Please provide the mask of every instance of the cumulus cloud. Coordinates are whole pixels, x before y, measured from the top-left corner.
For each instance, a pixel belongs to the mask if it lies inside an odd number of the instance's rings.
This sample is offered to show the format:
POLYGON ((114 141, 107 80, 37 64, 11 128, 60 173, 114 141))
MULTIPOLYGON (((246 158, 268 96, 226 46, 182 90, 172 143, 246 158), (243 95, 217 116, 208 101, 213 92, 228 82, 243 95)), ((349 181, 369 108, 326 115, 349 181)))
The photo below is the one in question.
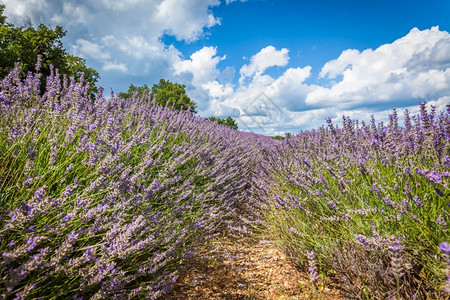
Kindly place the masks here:
POLYGON ((48 10, 51 8, 47 0, 2 0, 3 4, 5 4, 5 14, 10 22, 13 22, 17 24, 21 24, 24 20, 29 18, 33 23, 40 23, 47 18, 43 17, 38 17, 39 15, 44 16, 48 15, 48 10))
POLYGON ((128 71, 128 69, 126 65, 122 63, 106 62, 105 63, 102 68, 102 70, 107 71, 118 71, 123 73, 127 73, 128 71))
POLYGON ((342 76, 342 80, 327 88, 321 87, 311 92, 306 99, 306 104, 321 106, 336 106, 342 108, 352 108, 383 103, 390 103, 394 101, 409 101, 413 103, 422 98, 436 98, 450 94, 450 53, 450 36, 448 32, 440 31, 437 26, 430 29, 421 31, 415 27, 407 35, 389 44, 383 45, 374 50, 368 49, 361 52, 357 50, 346 50, 336 59, 326 63, 320 73, 320 77, 332 79, 342 76))
POLYGON ((202 35, 204 26, 205 27, 209 28, 220 23, 220 19, 216 18, 208 8, 219 5, 221 1, 215 0, 165 0, 156 7, 156 21, 163 26, 165 31, 175 36, 177 39, 190 41, 196 39, 202 35))
POLYGON ((77 39, 76 44, 72 46, 72 52, 76 55, 86 58, 86 56, 103 60, 109 59, 111 57, 108 53, 104 52, 101 45, 82 39, 77 39))
POLYGON ((289 50, 283 47, 281 50, 276 50, 276 48, 272 46, 267 46, 255 55, 251 57, 249 65, 244 65, 240 70, 240 76, 239 82, 242 84, 245 78, 255 75, 260 75, 268 68, 274 66, 286 66, 289 60, 288 54, 289 50))
POLYGON ((448 68, 450 64, 450 35, 445 36, 434 44, 433 47, 429 47, 420 52, 414 54, 405 64, 407 70, 423 70, 436 69, 436 70, 448 68))
POLYGON ((208 91, 210 98, 215 99, 225 99, 231 96, 232 96, 233 92, 234 92, 233 88, 231 84, 220 84, 218 81, 214 80, 215 81, 210 81, 206 83, 201 86, 204 90, 208 91))
POLYGON ((115 33, 121 26, 128 34, 130 29, 129 25, 134 26, 133 31, 147 32, 157 35, 156 39, 164 33, 170 33, 180 40, 195 40, 201 36, 205 27, 209 28, 220 23, 220 19, 215 17, 210 8, 220 4, 220 0, 132 0, 116 1, 102 0, 93 2, 86 0, 69 0, 65 1, 53 0, 2 0, 6 6, 5 13, 14 23, 21 23, 25 18, 30 18, 33 23, 43 23, 51 25, 62 25, 66 28, 72 26, 81 24, 87 26, 95 24, 101 26, 94 28, 90 31, 106 31, 113 28, 115 33))
POLYGON ((214 80, 218 76, 219 72, 217 68, 217 64, 222 60, 226 59, 226 56, 220 57, 216 56, 217 52, 217 47, 204 47, 197 51, 190 56, 190 59, 185 60, 181 59, 173 65, 175 76, 184 73, 191 73, 193 77, 192 78, 192 85, 197 88, 201 88, 203 84, 207 83, 214 80))
POLYGON ((220 0, 128 0, 120 1, 100 0, 96 1, 82 0, 0 0, 6 7, 5 13, 9 21, 21 26, 23 21, 28 18, 36 25, 42 23, 52 27, 60 25, 67 31, 67 35, 64 39, 66 49, 70 49, 74 54, 82 56, 87 60, 89 66, 102 70, 100 85, 123 86, 124 82, 139 79, 133 84, 139 84, 155 82, 162 78, 174 79, 173 65, 180 61, 181 54, 174 46, 165 44, 162 38, 166 35, 171 35, 179 41, 192 42, 204 36, 207 29, 220 24, 220 19, 213 14, 212 8, 220 4, 220 0))
POLYGON ((281 106, 286 108, 290 111, 301 111, 309 108, 305 105, 305 99, 308 94, 316 89, 316 85, 305 84, 304 81, 311 76, 311 69, 310 65, 305 67, 289 68, 278 78, 270 85, 266 89, 267 95, 276 101, 281 106))
POLYGON ((279 134, 280 130, 287 131, 297 125, 292 117, 292 113, 306 109, 304 101, 308 93, 316 88, 314 85, 305 84, 304 82, 311 74, 311 66, 304 67, 289 68, 282 73, 278 78, 273 78, 266 74, 259 75, 255 74, 250 83, 238 86, 233 96, 223 101, 225 105, 238 107, 241 112, 238 122, 243 128, 252 131, 260 132, 266 134, 279 134))
MULTIPOLYGON (((236 0, 226 0, 226 3, 227 5, 233 2, 238 1, 236 0)), ((246 2, 248 0, 239 0, 242 2, 246 2)))
POLYGON ((91 23, 95 15, 90 12, 88 7, 84 6, 81 6, 76 3, 66 2, 62 2, 62 12, 59 14, 53 14, 50 18, 50 22, 54 24, 58 24, 75 25, 79 25, 81 24, 87 26, 91 23), (71 18, 67 18, 68 15, 71 18))
POLYGON ((224 103, 214 99, 209 103, 209 108, 210 112, 209 115, 213 115, 217 117, 226 118, 226 117, 239 118, 241 114, 241 112, 238 108, 226 105, 224 103))
POLYGON ((241 128, 261 132, 262 128, 269 128, 275 122, 285 122, 283 111, 298 110, 305 107, 304 99, 309 92, 313 90, 316 86, 305 84, 305 80, 311 75, 311 66, 292 68, 287 68, 280 77, 276 78, 264 73, 269 67, 276 65, 286 65, 289 59, 288 50, 284 49, 279 50, 272 46, 264 48, 252 57, 250 64, 243 67, 244 71, 240 70, 249 80, 241 81, 236 85, 218 80, 221 74, 217 64, 227 58, 217 56, 217 48, 205 48, 193 54, 190 60, 184 60, 175 66, 178 73, 189 71, 193 76, 191 82, 195 83, 195 94, 203 93, 207 95, 207 105, 203 112, 206 115, 226 116, 228 114, 236 117, 241 128))
POLYGON ((221 71, 218 67, 218 63, 227 58, 217 56, 217 48, 204 48, 188 60, 179 62, 177 72, 190 72, 193 76, 190 82, 195 82, 195 95, 203 95, 209 105, 204 105, 203 113, 207 115, 223 115, 236 109, 233 113, 242 129, 246 129, 266 134, 279 134, 285 131, 295 131, 299 128, 316 128, 324 123, 326 118, 330 117, 336 122, 341 122, 343 114, 354 119, 368 120, 373 113, 377 119, 385 121, 392 108, 396 106, 402 112, 406 107, 413 113, 417 111, 417 106, 420 101, 428 100, 440 110, 445 110, 445 104, 450 102, 449 49, 449 33, 434 27, 428 30, 413 29, 405 36, 389 44, 383 45, 375 49, 360 51, 352 49, 345 50, 337 59, 326 62, 318 76, 328 82, 321 86, 309 83, 305 80, 311 77, 311 66, 289 67, 279 76, 274 78, 264 72, 272 66, 287 66, 289 59, 288 50, 268 46, 252 56, 249 64, 243 66, 240 71, 241 76, 237 85, 221 82, 218 78, 221 71))
POLYGON ((121 51, 128 56, 132 58, 137 60, 141 60, 147 58, 160 58, 164 51, 164 45, 150 41, 142 36, 138 36, 134 35, 132 36, 127 36, 122 39, 116 39, 114 42, 121 51))
MULTIPOLYGON (((145 2, 150 2, 147 0, 123 0, 119 1, 101 0, 96 0, 98 1, 105 7, 114 11, 124 11, 129 10, 145 2)), ((155 3, 155 1, 149 1, 155 3)))
POLYGON ((66 29, 71 26, 76 26, 83 25, 88 26, 94 19, 94 15, 89 8, 89 6, 74 0, 68 1, 44 0, 3 0, 2 2, 6 5, 5 13, 8 17, 9 21, 20 25, 26 19, 30 19, 35 26, 41 23, 52 26, 61 25, 66 29))

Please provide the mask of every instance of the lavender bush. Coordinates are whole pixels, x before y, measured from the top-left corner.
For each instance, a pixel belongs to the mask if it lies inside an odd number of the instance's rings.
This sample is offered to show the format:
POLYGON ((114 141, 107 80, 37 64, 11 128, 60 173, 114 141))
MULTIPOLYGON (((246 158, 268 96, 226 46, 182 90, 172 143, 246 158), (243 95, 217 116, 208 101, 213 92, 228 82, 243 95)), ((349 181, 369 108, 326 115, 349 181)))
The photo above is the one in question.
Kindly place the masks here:
POLYGON ((168 293, 177 277, 176 268, 201 245, 225 228, 243 234, 252 226, 260 226, 309 274, 317 287, 325 275, 337 281, 344 294, 352 298, 409 298, 444 297, 449 290, 449 243, 450 111, 439 113, 422 103, 420 114, 412 117, 406 110, 404 124, 400 127, 397 112, 393 112, 387 125, 372 120, 367 124, 344 118, 342 129, 328 121, 328 127, 300 133, 282 141, 259 135, 237 131, 200 118, 187 111, 178 112, 156 104, 150 94, 125 100, 113 94, 107 99, 100 92, 93 100, 82 77, 77 80, 60 76, 55 69, 47 79, 46 94, 40 95, 41 76, 38 71, 21 80, 17 68, 0 83, 0 297, 7 299, 46 298, 103 299, 159 298, 168 293))
POLYGON ((156 298, 168 292, 176 278, 177 265, 199 245, 213 236, 227 225, 231 227, 239 217, 238 211, 248 197, 256 164, 257 143, 247 142, 255 135, 241 133, 202 119, 186 111, 179 112, 156 105, 151 95, 125 100, 111 94, 110 100, 103 97, 101 89, 95 100, 90 98, 87 86, 80 77, 79 82, 59 75, 57 69, 48 77, 45 95, 39 95, 40 73, 30 74, 22 81, 17 68, 3 80, 0 95, 0 296, 6 299, 44 298, 156 298))
POLYGON ((273 171, 267 183, 272 189, 270 209, 266 215, 269 226, 273 229, 273 236, 299 265, 308 271, 308 253, 315 253, 316 264, 322 274, 331 276, 338 281, 345 294, 352 298, 377 298, 446 297, 443 288, 447 279, 443 271, 448 266, 438 245, 449 241, 450 155, 450 109, 437 115, 434 108, 421 103, 420 114, 412 116, 405 110, 404 126, 400 127, 396 109, 390 116, 389 124, 376 123, 373 118, 368 124, 355 122, 344 116, 342 128, 335 126, 328 120, 328 127, 300 133, 288 139, 268 156, 269 161, 266 165, 273 171))

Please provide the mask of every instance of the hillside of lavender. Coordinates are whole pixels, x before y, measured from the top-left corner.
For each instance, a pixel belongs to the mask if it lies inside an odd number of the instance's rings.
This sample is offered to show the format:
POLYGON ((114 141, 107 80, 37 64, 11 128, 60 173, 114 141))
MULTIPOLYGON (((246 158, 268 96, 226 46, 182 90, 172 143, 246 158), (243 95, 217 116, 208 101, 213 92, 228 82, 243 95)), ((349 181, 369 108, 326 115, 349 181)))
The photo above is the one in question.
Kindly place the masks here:
POLYGON ((54 70, 46 81, 46 92, 42 95, 40 89, 41 76, 38 71, 21 80, 18 67, 1 82, 0 101, 0 299, 109 299, 159 299, 168 295, 177 279, 177 270, 185 260, 196 253, 196 249, 226 231, 241 235, 257 229, 284 250, 293 263, 310 276, 310 289, 318 293, 328 283, 348 297, 366 299, 446 297, 450 291, 450 239, 448 230, 450 187, 450 110, 440 113, 422 102, 420 114, 412 116, 407 112, 400 118, 394 109, 388 125, 372 120, 359 123, 344 117, 342 126, 336 126, 328 119, 328 126, 293 135, 281 141, 260 135, 238 131, 204 119, 187 111, 177 111, 157 105, 150 94, 125 100, 112 93, 106 98, 100 90, 96 97, 91 96, 82 78, 69 79, 54 70))

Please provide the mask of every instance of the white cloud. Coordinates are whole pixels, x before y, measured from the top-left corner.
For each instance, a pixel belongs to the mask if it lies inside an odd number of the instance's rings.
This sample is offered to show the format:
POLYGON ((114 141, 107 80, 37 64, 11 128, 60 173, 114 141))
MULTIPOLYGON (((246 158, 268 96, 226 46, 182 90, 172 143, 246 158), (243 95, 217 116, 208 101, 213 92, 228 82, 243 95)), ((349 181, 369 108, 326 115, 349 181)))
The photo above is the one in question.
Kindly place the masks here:
POLYGON ((141 0, 123 0, 119 1, 101 0, 96 0, 98 1, 105 7, 114 11, 118 11, 119 12, 129 10, 131 10, 137 6, 146 2, 150 2, 154 3, 157 1, 141 0))
MULTIPOLYGON (((205 69, 212 70, 204 79, 201 88, 197 87, 197 92, 207 93, 209 106, 203 111, 204 115, 226 116, 226 113, 233 113, 242 129, 259 131, 269 129, 265 125, 276 122, 284 122, 288 120, 288 116, 283 114, 282 111, 296 110, 305 106, 304 99, 309 92, 316 88, 303 82, 311 75, 311 67, 307 66, 303 68, 288 68, 278 79, 264 73, 268 66, 286 64, 289 58, 286 50, 277 50, 272 47, 266 47, 253 56, 253 63, 249 65, 256 71, 247 73, 251 79, 247 82, 242 82, 236 87, 228 83, 221 83, 216 80, 218 58, 215 51, 207 51, 208 55, 204 55, 205 60, 197 64, 198 68, 206 65, 205 69), (267 53, 273 53, 278 54, 279 58, 271 61, 263 61, 267 53)), ((189 63, 196 61, 192 58, 189 63)), ((196 81, 194 76, 192 82, 196 81)))
POLYGON ((343 108, 351 108, 368 105, 373 105, 408 99, 429 98, 441 97, 450 93, 450 36, 448 32, 440 31, 437 26, 430 29, 421 31, 416 28, 412 29, 407 35, 389 44, 383 45, 374 50, 368 49, 361 52, 357 50, 346 50, 335 60, 327 62, 321 70, 320 77, 334 79, 341 74, 342 80, 328 88, 322 87, 315 90, 306 97, 306 104, 321 106, 337 106, 343 108))
POLYGON ((442 38, 435 43, 433 47, 429 47, 420 52, 415 54, 407 61, 405 65, 408 70, 426 70, 431 68, 434 69, 443 69, 449 67, 450 63, 450 34, 442 38))
POLYGON ((8 17, 9 21, 17 25, 21 25, 25 19, 30 19, 35 26, 36 26, 42 23, 48 25, 62 25, 66 29, 70 26, 88 25, 93 20, 94 16, 87 6, 76 1, 36 0, 3 0, 2 3, 6 5, 5 12, 8 17))
POLYGON ((449 34, 436 28, 428 30, 413 29, 408 35, 389 44, 383 45, 374 50, 368 49, 363 51, 351 50, 343 51, 340 57, 325 64, 319 76, 330 83, 332 87, 314 85, 306 81, 311 75, 311 66, 287 68, 280 76, 274 78, 264 73, 271 65, 286 66, 289 59, 288 50, 279 50, 269 46, 252 56, 250 63, 240 68, 241 79, 237 86, 217 80, 219 73, 218 62, 226 58, 217 57, 217 48, 204 48, 187 60, 179 63, 177 72, 188 71, 193 75, 190 82, 194 83, 196 97, 203 95, 204 102, 209 104, 200 111, 204 116, 213 115, 226 116, 226 113, 234 113, 241 128, 267 134, 276 134, 301 129, 316 128, 325 123, 326 117, 332 117, 335 122, 340 123, 344 114, 354 119, 369 120, 373 113, 378 120, 386 120, 393 107, 398 107, 400 112, 406 108, 416 113, 418 102, 429 99, 438 99, 428 102, 437 106, 439 110, 445 110, 445 103, 450 103, 450 75, 448 67, 450 63, 448 52, 449 42, 449 34), (257 102, 260 96, 268 97, 263 102, 257 102))
POLYGON ((107 53, 103 51, 103 47, 101 45, 82 39, 77 39, 76 44, 72 46, 72 52, 76 55, 84 57, 88 56, 92 58, 103 60, 108 60, 111 56, 107 53))
POLYGON ((209 28, 215 25, 220 24, 220 20, 213 15, 209 8, 220 4, 220 1, 216 0, 163 0, 156 8, 156 21, 163 26, 165 31, 175 36, 177 39, 190 41, 198 39, 202 35, 204 26, 205 27, 209 28))
MULTIPOLYGON (((226 0, 226 3, 227 5, 233 2, 238 1, 236 0, 226 0)), ((239 0, 242 2, 246 2, 248 0, 239 0)))
POLYGON ((239 80, 240 83, 243 83, 244 79, 251 76, 255 75, 260 75, 268 68, 274 66, 286 66, 289 60, 288 54, 289 50, 285 48, 280 49, 282 50, 277 50, 272 46, 267 46, 255 55, 251 57, 249 65, 244 65, 240 70, 240 74, 241 76, 239 80))
POLYGON ((204 47, 192 54, 188 60, 181 60, 174 64, 174 71, 175 75, 179 75, 183 73, 191 73, 193 77, 191 82, 194 87, 198 88, 202 88, 203 85, 215 80, 215 78, 219 75, 219 71, 217 69, 217 65, 220 61, 225 59, 225 56, 222 57, 216 56, 217 52, 217 47, 204 47))
POLYGON ((52 27, 60 25, 68 32, 64 39, 65 49, 70 49, 76 55, 83 56, 91 67, 102 70, 100 85, 123 85, 131 80, 140 79, 136 84, 156 82, 161 78, 173 78, 173 65, 179 61, 181 54, 174 46, 165 44, 162 39, 165 34, 173 35, 176 39, 191 42, 205 35, 205 30, 221 23, 220 19, 214 15, 211 9, 220 4, 220 0, 128 0, 120 1, 100 0, 96 1, 84 0, 0 0, 0 3, 6 4, 6 13, 9 21, 21 26, 24 19, 30 18, 34 25, 42 23, 52 27), (121 76, 117 71, 133 76, 133 78, 121 76))
POLYGON ((46 15, 46 13, 50 8, 48 1, 44 0, 2 0, 3 4, 5 4, 5 14, 8 18, 8 21, 12 22, 16 24, 21 25, 24 20, 28 18, 34 23, 38 23, 42 22, 42 18, 35 18, 29 13, 32 11, 39 15, 46 15))
POLYGON ((210 101, 209 106, 209 110, 210 110, 208 115, 213 115, 217 117, 226 118, 226 117, 239 118, 241 113, 239 109, 238 108, 229 106, 217 100, 214 99, 210 101))
POLYGON ((102 70, 107 71, 118 71, 123 73, 127 73, 128 71, 128 69, 126 65, 122 63, 119 63, 107 62, 103 65, 102 70))
POLYGON ((215 81, 210 81, 202 85, 202 89, 208 91, 210 98, 215 99, 225 99, 231 96, 232 96, 233 92, 234 92, 233 88, 231 84, 220 84, 218 81, 214 80, 215 81))
POLYGON ((87 26, 89 26, 90 23, 95 16, 91 13, 87 7, 80 5, 76 3, 67 2, 63 2, 62 13, 57 14, 53 14, 50 19, 50 22, 54 24, 63 24, 76 26, 81 24, 87 26), (70 16, 70 18, 66 17, 70 16))
POLYGON ((282 132, 287 131, 295 125, 295 121, 291 116, 293 111, 302 110, 306 109, 304 101, 308 93, 317 87, 303 83, 311 75, 311 67, 307 66, 303 68, 288 68, 282 75, 275 79, 268 75, 260 74, 262 75, 255 74, 249 84, 240 85, 236 90, 234 94, 222 102, 227 106, 239 108, 241 115, 238 121, 242 128, 267 134, 281 134, 273 127, 281 128, 285 127, 282 132))
POLYGON ((164 51, 164 46, 160 43, 153 41, 148 41, 145 37, 141 36, 128 36, 121 40, 117 39, 115 42, 117 46, 122 52, 136 60, 141 60, 145 58, 155 58, 161 55, 164 51))
POLYGON ((305 84, 304 82, 311 74, 311 66, 307 66, 303 68, 289 68, 266 89, 266 94, 281 106, 286 108, 291 111, 303 110, 307 108, 304 101, 308 94, 317 88, 317 86, 305 84))

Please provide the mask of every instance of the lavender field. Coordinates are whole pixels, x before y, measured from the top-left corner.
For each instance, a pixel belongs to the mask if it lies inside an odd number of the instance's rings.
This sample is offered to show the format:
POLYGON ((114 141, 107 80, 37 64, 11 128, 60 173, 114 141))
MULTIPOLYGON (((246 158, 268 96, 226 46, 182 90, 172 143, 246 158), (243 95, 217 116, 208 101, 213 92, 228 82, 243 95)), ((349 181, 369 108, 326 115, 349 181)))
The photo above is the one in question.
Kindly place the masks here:
POLYGON ((359 123, 346 117, 339 128, 328 121, 328 126, 296 134, 280 141, 265 136, 238 131, 203 119, 187 111, 178 111, 156 105, 150 94, 125 100, 113 94, 108 99, 100 93, 92 99, 82 78, 75 80, 59 76, 56 69, 48 79, 45 94, 40 94, 41 74, 30 74, 22 81, 16 68, 2 82, 0 100, 0 297, 6 299, 105 299, 164 298, 177 279, 177 270, 184 259, 194 254, 197 247, 203 245, 225 230, 240 234, 256 229, 277 243, 298 267, 310 275, 312 289, 319 291, 326 278, 335 283, 346 297, 367 299, 445 298, 450 290, 450 240, 448 227, 450 211, 450 105, 447 112, 438 112, 422 103, 418 116, 393 110, 389 124, 380 124, 373 120, 359 123))

